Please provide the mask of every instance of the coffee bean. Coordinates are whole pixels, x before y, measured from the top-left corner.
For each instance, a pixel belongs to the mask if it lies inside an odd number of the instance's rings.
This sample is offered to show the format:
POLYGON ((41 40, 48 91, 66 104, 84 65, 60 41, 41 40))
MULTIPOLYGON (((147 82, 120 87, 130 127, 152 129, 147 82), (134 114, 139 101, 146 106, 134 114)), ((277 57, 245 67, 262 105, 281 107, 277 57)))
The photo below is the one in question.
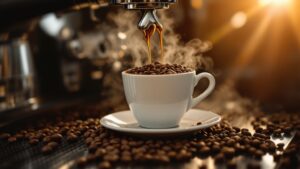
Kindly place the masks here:
POLYGON ((256 147, 258 147, 261 143, 258 139, 255 139, 252 141, 252 145, 256 147))
POLYGON ((202 122, 197 122, 196 126, 197 125, 202 125, 202 122))
POLYGON ((41 153, 47 154, 51 153, 53 150, 54 149, 50 146, 46 145, 47 146, 43 146, 41 150, 43 152, 41 153))
POLYGON ((39 143, 39 140, 34 138, 32 139, 30 139, 28 143, 32 145, 35 145, 39 143))
POLYGON ((264 152, 260 150, 256 150, 254 154, 255 158, 259 159, 263 158, 262 157, 265 153, 264 152))
POLYGON ((255 154, 256 150, 256 148, 255 147, 251 147, 251 146, 247 148, 249 154, 247 154, 253 156, 255 154))
POLYGON ((201 155, 205 155, 209 153, 210 152, 210 148, 207 146, 203 146, 205 147, 201 147, 199 151, 199 152, 201 155))
POLYGON ((247 164, 247 169, 261 169, 260 165, 256 163, 251 163, 247 164))
POLYGON ((244 153, 246 148, 246 147, 237 143, 235 146, 235 150, 239 153, 244 153))
POLYGON ((233 139, 229 139, 227 142, 228 147, 229 146, 233 146, 235 144, 235 140, 233 139))
POLYGON ((119 156, 116 154, 110 153, 106 155, 103 157, 104 160, 112 162, 119 160, 119 156))
POLYGON ((259 133, 253 133, 255 134, 252 136, 256 137, 261 138, 265 138, 267 137, 263 134, 259 133))
POLYGON ((51 141, 51 137, 47 136, 43 138, 43 142, 46 143, 50 142, 51 141))
POLYGON ((6 140, 10 143, 13 143, 17 141, 17 138, 13 136, 10 137, 6 140))
POLYGON ((0 135, 0 140, 6 140, 12 135, 8 133, 3 133, 1 134, 0 135))
POLYGON ((257 133, 261 133, 263 130, 264 129, 260 127, 256 127, 258 128, 255 128, 255 130, 257 133))
POLYGON ((288 133, 292 132, 292 127, 288 126, 289 127, 286 127, 283 129, 284 133, 288 133))
POLYGON ((205 147, 206 145, 207 144, 203 141, 199 141, 201 142, 198 142, 197 146, 200 147, 205 147))
POLYGON ((173 158, 178 154, 174 151, 170 151, 169 153, 168 151, 168 156, 171 158, 173 158))
POLYGON ((273 137, 276 138, 281 138, 282 137, 281 133, 273 133, 273 137))
POLYGON ((76 141, 78 139, 77 135, 76 135, 72 133, 71 133, 67 135, 67 141, 72 142, 76 141))
POLYGON ((249 132, 249 129, 245 128, 242 128, 241 130, 242 134, 244 132, 249 132))
POLYGON ((162 163, 169 163, 170 162, 170 158, 168 156, 164 155, 158 155, 157 157, 156 155, 156 159, 154 156, 154 159, 162 163))
POLYGON ((282 130, 281 129, 277 129, 273 131, 275 135, 276 134, 281 134, 282 132, 282 130))
POLYGON ((89 137, 85 139, 85 143, 88 145, 90 145, 92 143, 93 139, 92 137, 89 137))
POLYGON ((239 128, 234 126, 233 129, 234 129, 236 133, 238 133, 242 130, 239 128))
POLYGON ((130 154, 122 154, 121 159, 120 160, 124 162, 128 162, 132 161, 132 156, 131 158, 130 154))
POLYGON ((291 168, 291 160, 290 159, 286 157, 287 158, 284 158, 280 160, 281 164, 281 168, 291 168))
POLYGON ((221 150, 222 153, 227 157, 233 157, 233 156, 235 153, 235 149, 230 147, 223 147, 221 150))
POLYGON ((283 143, 278 143, 277 146, 278 150, 282 151, 284 147, 285 144, 283 143))
POLYGON ((219 152, 221 149, 220 145, 213 145, 211 149, 214 153, 219 152))
POLYGON ((223 153, 221 153, 217 154, 214 158, 216 163, 221 163, 225 161, 225 157, 223 153))
POLYGON ((269 143, 269 152, 275 152, 276 151, 276 147, 274 143, 269 143))
POLYGON ((17 140, 20 140, 24 138, 24 135, 20 133, 18 133, 13 136, 17 138, 17 140))
POLYGON ((284 133, 284 137, 291 137, 292 136, 290 132, 286 133, 284 133))
POLYGON ((98 156, 94 154, 90 154, 86 156, 86 159, 88 163, 90 163, 96 161, 96 160, 98 156))
POLYGON ((63 138, 61 134, 55 134, 53 135, 52 135, 50 139, 53 141, 58 142, 60 142, 62 138, 63 138))
POLYGON ((226 167, 229 169, 236 169, 237 167, 236 161, 235 163, 233 160, 231 160, 226 163, 226 167))
POLYGON ((260 145, 260 148, 265 152, 267 152, 270 148, 269 149, 269 144, 265 143, 264 143, 260 145))
POLYGON ((104 162, 99 163, 98 168, 101 169, 108 169, 112 167, 111 163, 107 161, 102 161, 104 162))
POLYGON ((50 142, 46 145, 52 148, 56 148, 58 145, 58 143, 56 142, 50 142))
POLYGON ((249 131, 245 131, 243 132, 242 130, 242 134, 246 136, 251 136, 251 133, 249 131))
POLYGON ((76 164, 81 167, 85 166, 87 163, 87 158, 86 157, 82 157, 80 158, 76 161, 76 164))
POLYGON ((241 139, 241 137, 237 135, 235 136, 233 136, 232 139, 233 139, 237 142, 239 142, 241 139))
POLYGON ((172 65, 166 64, 162 64, 158 62, 155 65, 155 63, 142 66, 143 67, 138 67, 132 68, 126 71, 127 73, 134 74, 143 74, 148 75, 165 74, 171 74, 182 73, 191 72, 192 70, 183 66, 174 64, 172 65))
POLYGON ((200 169, 207 169, 207 167, 204 163, 203 165, 198 167, 200 169))
POLYGON ((275 162, 278 162, 280 160, 281 156, 282 155, 274 154, 273 157, 275 162))

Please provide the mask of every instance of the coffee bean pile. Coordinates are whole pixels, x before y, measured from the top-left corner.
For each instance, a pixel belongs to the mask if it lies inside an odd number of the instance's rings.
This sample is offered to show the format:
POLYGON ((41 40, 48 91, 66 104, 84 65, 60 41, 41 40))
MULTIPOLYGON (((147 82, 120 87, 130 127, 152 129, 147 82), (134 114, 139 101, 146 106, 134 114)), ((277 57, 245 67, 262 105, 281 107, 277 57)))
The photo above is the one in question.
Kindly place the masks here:
POLYGON ((177 138, 139 138, 120 134, 106 129, 101 126, 99 122, 99 118, 94 117, 90 118, 78 114, 78 112, 67 113, 62 117, 58 116, 53 122, 46 122, 42 121, 35 126, 28 127, 13 134, 9 133, 0 133, 0 139, 12 143, 23 140, 27 142, 31 145, 41 145, 41 152, 46 155, 50 154, 61 146, 63 139, 70 143, 83 139, 88 148, 88 155, 81 157, 75 161, 78 167, 83 167, 91 165, 96 165, 100 168, 110 168, 120 163, 129 164, 143 163, 167 164, 174 161, 183 161, 192 159, 194 157, 205 158, 209 156, 213 157, 216 164, 225 164, 229 168, 235 168, 237 164, 234 158, 241 155, 256 159, 260 159, 267 153, 273 155, 275 161, 279 163, 284 168, 292 168, 292 166, 300 166, 296 155, 299 155, 299 143, 293 143, 287 149, 283 150, 284 144, 276 144, 269 139, 272 137, 288 137, 296 131, 296 141, 299 141, 300 121, 299 115, 291 116, 285 114, 269 116, 258 116, 252 123, 256 133, 251 133, 248 129, 231 126, 229 122, 224 120, 219 124, 207 129, 200 130, 191 135, 177 138))
POLYGON ((126 71, 128 73, 133 74, 150 75, 156 75, 169 74, 173 74, 190 72, 193 70, 184 66, 176 64, 162 64, 158 62, 153 62, 155 63, 145 65, 141 67, 138 67, 132 68, 126 71))
POLYGON ((6 141, 10 143, 14 143, 18 141, 25 141, 29 144, 33 146, 37 145, 41 145, 41 152, 45 154, 49 154, 59 147, 63 139, 70 143, 77 141, 84 132, 89 129, 99 125, 99 118, 87 118, 90 117, 100 117, 99 113, 93 109, 91 110, 85 110, 82 115, 77 111, 68 111, 63 114, 59 111, 56 113, 51 113, 50 116, 43 119, 35 120, 29 122, 24 129, 19 130, 13 134, 5 132, 0 132, 0 141, 6 141), (76 120, 78 119, 85 119, 83 120, 76 120))
POLYGON ((299 168, 300 164, 300 160, 299 162, 297 155, 298 157, 300 154, 299 150, 300 148, 300 118, 299 114, 292 114, 276 113, 278 114, 274 114, 271 116, 267 116, 265 115, 257 117, 256 118, 252 123, 252 125, 255 131, 259 133, 263 133, 271 135, 275 139, 282 139, 285 137, 291 137, 293 133, 295 135, 292 143, 284 150, 285 145, 282 143, 277 144, 277 150, 281 152, 280 153, 274 154, 274 160, 282 166, 279 167, 284 168, 299 168))

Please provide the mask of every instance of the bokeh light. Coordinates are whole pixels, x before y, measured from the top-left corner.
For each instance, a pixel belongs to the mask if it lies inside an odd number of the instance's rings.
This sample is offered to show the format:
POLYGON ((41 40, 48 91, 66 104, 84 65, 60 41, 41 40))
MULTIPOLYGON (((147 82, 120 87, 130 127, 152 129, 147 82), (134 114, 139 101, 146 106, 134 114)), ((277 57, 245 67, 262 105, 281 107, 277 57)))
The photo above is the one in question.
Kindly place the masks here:
POLYGON ((127 38, 127 35, 126 34, 122 32, 118 32, 118 34, 117 34, 119 38, 123 40, 127 38))
POLYGON ((244 26, 246 24, 247 20, 247 15, 243 12, 239 11, 241 12, 238 12, 233 15, 231 19, 231 23, 232 27, 236 28, 240 28, 244 26))

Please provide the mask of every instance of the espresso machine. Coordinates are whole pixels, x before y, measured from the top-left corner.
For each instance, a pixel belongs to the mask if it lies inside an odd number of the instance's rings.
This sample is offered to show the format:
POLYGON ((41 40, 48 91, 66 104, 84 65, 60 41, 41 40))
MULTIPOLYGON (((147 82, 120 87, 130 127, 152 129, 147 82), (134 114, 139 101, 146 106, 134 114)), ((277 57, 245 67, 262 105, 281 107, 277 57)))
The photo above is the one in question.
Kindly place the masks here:
POLYGON ((0 96, 0 113, 5 121, 25 116, 24 111, 33 112, 31 111, 59 105, 62 103, 66 104, 70 102, 74 103, 80 100, 88 100, 91 98, 99 98, 104 89, 102 84, 105 76, 105 72, 118 67, 118 63, 113 63, 109 57, 103 56, 107 47, 106 44, 107 39, 105 33, 95 32, 93 33, 100 35, 94 38, 91 35, 87 40, 91 46, 96 46, 97 50, 87 54, 83 52, 87 46, 82 44, 79 37, 80 32, 88 30, 95 25, 94 22, 101 22, 103 15, 109 11, 114 11, 119 6, 123 7, 128 10, 140 11, 141 18, 137 24, 137 29, 145 30, 152 24, 161 24, 156 14, 156 9, 167 9, 171 4, 176 3, 176 0, 62 0, 18 0, 14 1, 8 0, 4 0, 0 2, 0 17, 1 21, 0 32, 0 96), (11 117, 16 112, 22 112, 23 115, 17 114, 11 117))

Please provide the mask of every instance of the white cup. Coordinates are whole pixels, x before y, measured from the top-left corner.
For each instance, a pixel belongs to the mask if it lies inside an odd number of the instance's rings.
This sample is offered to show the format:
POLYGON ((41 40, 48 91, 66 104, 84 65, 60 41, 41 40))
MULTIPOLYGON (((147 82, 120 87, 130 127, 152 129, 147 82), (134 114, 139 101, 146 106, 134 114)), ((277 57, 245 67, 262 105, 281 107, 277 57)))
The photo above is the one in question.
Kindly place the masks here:
POLYGON ((210 73, 201 73, 196 75, 195 71, 185 73, 161 75, 144 75, 130 74, 123 70, 122 74, 123 82, 126 98, 130 108, 140 126, 147 128, 169 128, 176 127, 179 123, 180 120, 187 111, 196 105, 210 94, 213 90, 215 86, 215 79, 210 73), (207 78, 209 81, 209 87, 201 94, 193 99, 192 95, 195 87, 201 78, 207 78))

